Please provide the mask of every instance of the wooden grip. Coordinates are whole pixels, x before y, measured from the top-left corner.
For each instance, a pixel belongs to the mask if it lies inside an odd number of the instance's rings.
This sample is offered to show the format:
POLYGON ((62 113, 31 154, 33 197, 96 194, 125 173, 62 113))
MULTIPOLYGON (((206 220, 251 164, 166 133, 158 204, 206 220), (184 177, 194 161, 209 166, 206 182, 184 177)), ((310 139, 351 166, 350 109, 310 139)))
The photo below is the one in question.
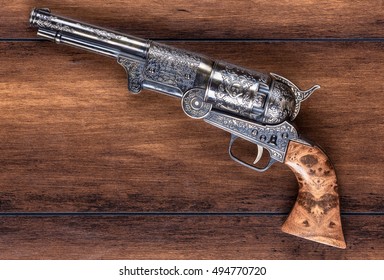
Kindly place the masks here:
POLYGON ((339 248, 346 248, 342 228, 340 215, 339 198, 337 190, 337 180, 335 171, 333 166, 326 154, 318 147, 291 141, 289 144, 284 164, 287 164, 294 173, 298 181, 299 187, 298 196, 295 204, 288 218, 282 227, 282 231, 303 238, 339 248))

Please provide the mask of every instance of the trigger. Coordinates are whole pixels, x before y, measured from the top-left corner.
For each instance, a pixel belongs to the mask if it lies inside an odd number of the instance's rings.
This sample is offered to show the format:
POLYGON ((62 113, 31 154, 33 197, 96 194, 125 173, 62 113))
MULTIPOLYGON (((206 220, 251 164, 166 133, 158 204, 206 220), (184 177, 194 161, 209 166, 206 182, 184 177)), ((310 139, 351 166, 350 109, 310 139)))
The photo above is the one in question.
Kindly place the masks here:
POLYGON ((257 157, 256 158, 253 163, 253 164, 257 164, 260 160, 262 157, 264 148, 259 145, 257 145, 258 149, 257 157))
MULTIPOLYGON (((270 157, 270 159, 268 163, 265 167, 261 168, 251 165, 241 160, 235 156, 232 152, 232 148, 233 144, 238 137, 237 135, 231 134, 231 137, 228 150, 229 155, 231 158, 233 160, 241 164, 242 165, 252 169, 259 172, 263 172, 267 170, 272 164, 276 162, 276 161, 274 158, 270 157)), ((258 154, 254 162, 254 164, 258 162, 262 156, 263 149, 262 147, 258 145, 258 154)))

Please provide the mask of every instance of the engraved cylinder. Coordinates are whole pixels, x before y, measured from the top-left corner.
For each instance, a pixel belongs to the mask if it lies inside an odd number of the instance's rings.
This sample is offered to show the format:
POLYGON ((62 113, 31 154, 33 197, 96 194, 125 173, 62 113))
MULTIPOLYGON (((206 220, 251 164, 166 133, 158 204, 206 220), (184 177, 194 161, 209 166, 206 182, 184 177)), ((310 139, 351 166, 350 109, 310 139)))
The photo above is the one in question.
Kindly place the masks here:
POLYGON ((232 113, 232 114, 248 118, 266 124, 277 124, 291 118, 294 112, 295 106, 295 97, 293 92, 288 85, 276 80, 271 75, 238 67, 224 62, 216 62, 211 73, 205 96, 205 101, 212 104, 215 109, 232 113))

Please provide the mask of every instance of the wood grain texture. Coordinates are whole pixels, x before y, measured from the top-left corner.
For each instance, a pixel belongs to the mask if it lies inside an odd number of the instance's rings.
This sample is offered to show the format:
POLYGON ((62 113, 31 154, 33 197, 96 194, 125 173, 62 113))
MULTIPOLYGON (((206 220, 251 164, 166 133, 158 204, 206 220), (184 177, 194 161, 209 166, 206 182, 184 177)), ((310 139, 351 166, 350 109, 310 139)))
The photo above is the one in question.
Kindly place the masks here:
MULTIPOLYGON (((289 169, 278 163, 266 173, 260 174, 232 162, 226 152, 230 135, 200 121, 191 120, 183 114, 178 100, 147 91, 137 96, 127 93, 125 71, 112 60, 50 43, 32 43, 3 43, 0 50, 4 66, 0 69, 3 79, 0 85, 1 138, 0 175, 3 184, 0 208, 4 211, 9 212, 144 211, 275 212, 286 213, 290 210, 297 193, 295 177, 289 169), (19 61, 20 54, 27 58, 19 61)), ((340 179, 343 212, 383 212, 382 157, 371 157, 382 153, 382 142, 372 141, 372 134, 378 139, 384 137, 383 123, 381 74, 384 68, 375 61, 384 60, 383 45, 373 43, 273 43, 225 43, 217 56, 246 67, 278 72, 306 88, 317 82, 323 87, 304 103, 296 122, 302 134, 320 144, 329 154, 334 163, 340 179), (332 73, 332 69, 341 69, 338 75, 332 73), (306 60, 299 68, 299 60, 306 60), (361 188, 362 181, 368 188, 361 188), (328 71, 323 71, 326 64, 328 71), (364 82, 369 77, 370 83, 364 82)), ((174 44, 214 56, 216 43, 174 44)))
POLYGON ((0 217, 0 258, 15 259, 384 259, 384 220, 382 216, 350 216, 346 218, 346 236, 350 241, 346 250, 341 250, 306 240, 297 238, 279 231, 279 226, 283 223, 284 217, 270 216, 206 216, 124 216, 116 217, 90 216, 14 217, 0 217))
POLYGON ((295 204, 282 228, 283 232, 314 241, 339 248, 345 249, 346 247, 342 229, 338 188, 336 173, 333 166, 328 157, 319 147, 292 141, 288 145, 286 157, 284 162, 294 173, 298 182, 299 189, 297 198, 295 204))
POLYGON ((23 40, 0 42, 0 259, 89 258, 146 259, 150 258, 303 259, 378 259, 384 258, 383 227, 384 200, 383 175, 384 161, 382 157, 384 130, 383 96, 384 46, 379 38, 383 38, 383 1, 362 2, 333 1, 326 6, 312 1, 300 2, 282 2, 258 1, 249 9, 249 1, 209 1, 205 2, 163 1, 25 1, 18 0, 1 2, 0 38, 35 38, 35 31, 28 28, 28 15, 33 6, 50 6, 55 13, 66 15, 141 37, 163 39, 171 44, 253 69, 281 74, 306 89, 316 83, 323 87, 302 104, 301 112, 295 122, 303 135, 321 145, 333 161, 339 179, 342 217, 347 244, 347 250, 339 250, 294 237, 279 231, 296 198, 297 186, 294 174, 284 165, 276 165, 266 173, 258 174, 230 161, 227 154, 228 134, 184 115, 177 100, 146 91, 139 95, 128 95, 124 70, 113 60, 47 42, 23 40), (278 41, 252 42, 245 39, 294 38, 298 41, 278 41), (235 39, 227 42, 206 39, 235 39), (376 38, 374 42, 360 38, 376 38), (307 41, 319 37, 315 43, 307 41))
POLYGON ((382 0, 358 1, 351 2, 347 0, 330 1, 326 3, 319 1, 278 1, 258 0, 254 1, 240 0, 222 1, 218 0, 190 1, 175 0, 169 1, 160 1, 114 0, 107 3, 96 1, 53 0, 47 1, 17 0, 15 1, 1 1, 2 13, 2 19, 0 23, 0 37, 16 38, 21 37, 34 37, 28 28, 28 15, 33 7, 50 7, 55 14, 67 15, 73 18, 80 18, 84 21, 145 38, 180 39, 230 39, 313 38, 384 38, 384 5, 382 0))

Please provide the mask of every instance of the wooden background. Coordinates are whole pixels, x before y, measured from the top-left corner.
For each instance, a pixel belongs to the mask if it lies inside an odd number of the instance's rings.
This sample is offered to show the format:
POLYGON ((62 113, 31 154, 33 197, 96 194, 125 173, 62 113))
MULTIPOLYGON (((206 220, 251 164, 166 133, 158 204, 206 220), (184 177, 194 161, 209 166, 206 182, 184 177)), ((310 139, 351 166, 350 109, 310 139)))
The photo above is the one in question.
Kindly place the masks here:
POLYGON ((107 1, 16 1, 0 1, 0 209, 0 259, 344 259, 384 259, 383 119, 384 91, 384 1, 285 1, 107 1), (184 115, 177 100, 146 91, 139 95, 128 94, 124 70, 113 60, 68 47, 36 39, 36 31, 28 27, 29 12, 35 6, 51 8, 53 12, 133 35, 158 40, 253 69, 279 73, 306 89, 316 83, 322 86, 303 106, 296 122, 302 134, 320 144, 333 160, 338 175, 341 195, 342 222, 348 247, 343 251, 281 233, 280 228, 295 200, 297 185, 293 174, 285 165, 277 164, 267 172, 260 174, 232 162, 227 155, 228 134, 200 121, 193 120, 184 115))

